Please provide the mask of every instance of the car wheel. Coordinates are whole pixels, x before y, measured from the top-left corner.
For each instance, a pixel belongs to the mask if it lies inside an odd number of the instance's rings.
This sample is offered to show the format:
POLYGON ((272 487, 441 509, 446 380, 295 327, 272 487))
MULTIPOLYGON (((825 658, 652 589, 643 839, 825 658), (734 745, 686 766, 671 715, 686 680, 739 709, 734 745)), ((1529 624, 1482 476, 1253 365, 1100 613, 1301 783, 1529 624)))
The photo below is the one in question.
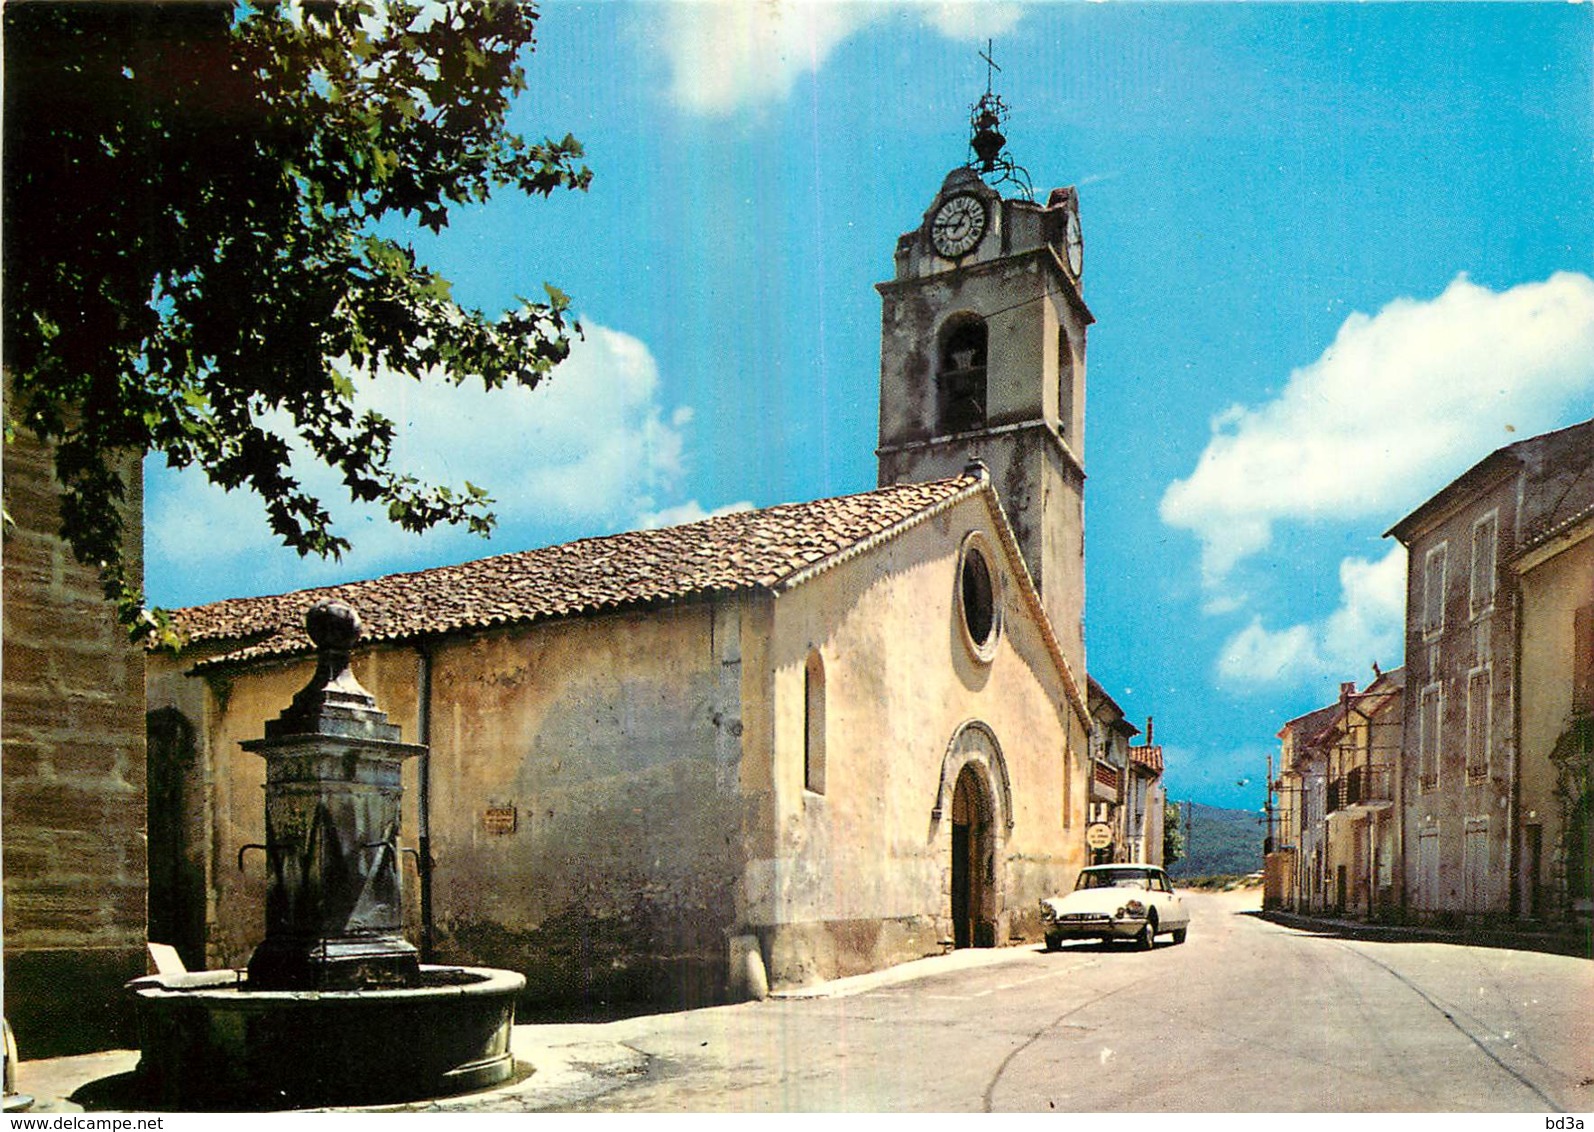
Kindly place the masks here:
POLYGON ((1045 950, 1049 952, 1060 950, 1061 940, 1058 936, 1046 935, 1044 942, 1045 950))
POLYGON ((1175 930, 1171 933, 1172 937, 1172 941, 1175 945, 1184 943, 1187 937, 1188 927, 1175 930))
POLYGON ((1136 939, 1137 946, 1143 950, 1151 950, 1155 947, 1156 923, 1155 916, 1151 915, 1146 922, 1136 939))

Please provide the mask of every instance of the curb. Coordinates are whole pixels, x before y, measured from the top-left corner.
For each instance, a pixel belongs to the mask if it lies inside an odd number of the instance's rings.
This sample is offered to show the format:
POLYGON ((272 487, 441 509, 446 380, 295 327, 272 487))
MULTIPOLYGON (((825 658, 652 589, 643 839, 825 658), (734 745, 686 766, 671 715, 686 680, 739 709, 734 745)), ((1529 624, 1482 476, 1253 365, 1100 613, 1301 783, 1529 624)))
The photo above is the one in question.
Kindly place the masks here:
POLYGON ((1594 941, 1587 927, 1548 932, 1479 928, 1447 928, 1423 925, 1372 924, 1361 921, 1309 915, 1270 909, 1258 912, 1260 918, 1283 926, 1325 934, 1332 933, 1374 942, 1437 942, 1469 946, 1532 951, 1565 955, 1585 959, 1594 959, 1594 941))

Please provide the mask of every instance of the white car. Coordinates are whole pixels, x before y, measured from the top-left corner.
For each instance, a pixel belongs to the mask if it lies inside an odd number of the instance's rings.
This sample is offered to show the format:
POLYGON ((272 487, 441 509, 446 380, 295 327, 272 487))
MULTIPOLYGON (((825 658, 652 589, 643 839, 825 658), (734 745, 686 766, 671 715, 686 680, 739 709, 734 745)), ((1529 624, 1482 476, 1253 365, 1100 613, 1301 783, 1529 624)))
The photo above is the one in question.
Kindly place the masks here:
POLYGON ((1115 939, 1133 939, 1142 949, 1152 949, 1156 935, 1169 932, 1175 944, 1185 942, 1190 918, 1181 898, 1174 891, 1163 868, 1144 864, 1116 864, 1087 867, 1080 872, 1074 891, 1064 896, 1041 899, 1041 914, 1047 950, 1056 950, 1064 940, 1089 938, 1109 942, 1115 939))

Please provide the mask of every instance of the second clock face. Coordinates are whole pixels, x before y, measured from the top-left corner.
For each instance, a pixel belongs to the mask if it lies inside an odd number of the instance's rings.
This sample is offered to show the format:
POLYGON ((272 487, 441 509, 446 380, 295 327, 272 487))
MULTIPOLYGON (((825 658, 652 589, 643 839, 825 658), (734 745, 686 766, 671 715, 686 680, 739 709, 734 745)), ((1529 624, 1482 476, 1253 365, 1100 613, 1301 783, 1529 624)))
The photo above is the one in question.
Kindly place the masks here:
POLYGON ((1077 213, 1070 212, 1067 217, 1065 240, 1068 265, 1074 276, 1079 276, 1082 268, 1082 235, 1077 213))
POLYGON ((984 203, 976 196, 961 194, 947 199, 936 212, 932 221, 931 232, 932 243, 939 254, 948 258, 960 257, 976 246, 984 235, 987 221, 984 203))

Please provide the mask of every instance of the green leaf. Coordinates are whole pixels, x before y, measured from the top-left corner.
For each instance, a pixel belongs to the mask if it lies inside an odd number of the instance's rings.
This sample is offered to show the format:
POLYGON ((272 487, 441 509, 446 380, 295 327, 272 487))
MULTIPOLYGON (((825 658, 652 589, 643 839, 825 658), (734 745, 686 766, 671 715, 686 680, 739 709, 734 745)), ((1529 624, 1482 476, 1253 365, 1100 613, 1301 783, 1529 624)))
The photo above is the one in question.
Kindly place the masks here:
POLYGON ((299 552, 336 556, 347 548, 324 506, 289 473, 289 439, 301 438, 357 498, 372 500, 407 530, 450 523, 485 532, 494 522, 486 489, 424 486, 395 466, 392 422, 354 417, 354 377, 330 361, 427 379, 535 386, 570 348, 569 297, 550 285, 549 304, 491 317, 455 306, 450 282, 418 263, 411 249, 372 234, 406 223, 441 230, 454 206, 506 189, 541 195, 590 182, 575 138, 532 146, 506 125, 538 17, 533 6, 513 3, 450 3, 444 17, 397 0, 341 4, 257 5, 12 4, 3 6, 9 142, 33 156, 7 172, 4 331, 17 425, 56 445, 64 533, 79 560, 97 567, 125 625, 157 631, 126 584, 119 463, 128 444, 161 454, 172 467, 197 467, 224 490, 249 489, 265 502, 270 530, 299 552))

